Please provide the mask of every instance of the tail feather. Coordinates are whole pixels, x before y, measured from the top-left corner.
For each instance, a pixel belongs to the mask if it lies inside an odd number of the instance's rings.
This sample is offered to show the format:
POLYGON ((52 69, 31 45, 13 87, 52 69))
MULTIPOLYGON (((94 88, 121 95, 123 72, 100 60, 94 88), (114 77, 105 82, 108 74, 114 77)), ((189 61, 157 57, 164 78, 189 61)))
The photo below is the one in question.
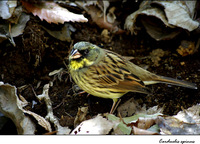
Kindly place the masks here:
POLYGON ((193 89, 197 89, 197 88, 196 84, 189 82, 175 79, 168 77, 162 76, 158 76, 157 78, 151 81, 144 81, 145 85, 151 84, 162 83, 172 84, 173 85, 180 86, 193 89))

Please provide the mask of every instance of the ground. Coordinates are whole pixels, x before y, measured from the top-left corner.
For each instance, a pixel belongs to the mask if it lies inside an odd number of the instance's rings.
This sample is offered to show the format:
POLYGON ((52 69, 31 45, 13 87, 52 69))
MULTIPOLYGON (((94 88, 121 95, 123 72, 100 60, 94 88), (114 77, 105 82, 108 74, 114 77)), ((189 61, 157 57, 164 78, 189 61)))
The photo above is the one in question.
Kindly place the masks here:
MULTIPOLYGON (((14 39, 16 43, 16 47, 13 47, 7 40, 0 44, 0 81, 16 86, 18 89, 18 93, 25 97, 29 104, 26 108, 43 116, 46 116, 46 108, 44 103, 37 100, 35 94, 41 94, 43 86, 53 80, 53 87, 50 88, 49 94, 53 104, 54 113, 59 119, 62 126, 68 126, 73 129, 74 119, 80 106, 89 106, 89 111, 86 118, 90 118, 100 113, 104 113, 109 112, 112 105, 112 100, 95 97, 91 95, 87 97, 87 93, 78 95, 78 91, 77 88, 71 79, 67 69, 68 61, 67 59, 70 49, 71 42, 64 42, 51 37, 40 25, 50 25, 45 22, 41 22, 37 17, 31 16, 31 19, 28 23, 22 35, 14 39), (49 76, 49 73, 60 68, 64 69, 63 73, 58 76, 49 76), (26 85, 26 87, 22 89, 21 87, 26 85), (60 75, 61 79, 59 80, 60 75)), ((186 39, 189 37, 187 33, 184 33, 173 40, 163 41, 157 41, 151 38, 145 31, 141 31, 137 36, 126 33, 118 35, 109 33, 107 38, 101 34, 104 29, 100 29, 96 24, 91 21, 87 23, 70 23, 76 28, 76 32, 71 34, 73 44, 79 41, 87 41, 116 52, 122 55, 133 57, 132 62, 142 67, 146 67, 150 71, 157 74, 189 81, 197 84, 198 88, 200 85, 200 54, 199 52, 183 57, 177 53, 176 49, 179 47, 182 39, 186 39), (155 54, 157 49, 158 55, 155 54)), ((121 104, 122 104, 132 97, 141 105, 145 104, 147 108, 157 105, 164 108, 164 114, 169 115, 173 115, 180 111, 183 108, 187 108, 198 103, 199 103, 200 93, 199 89, 196 90, 163 84, 158 84, 154 85, 148 86, 153 91, 153 95, 148 95, 136 93, 128 93, 121 98, 121 104)), ((6 122, 8 123, 1 131, 2 134, 15 134, 16 132, 9 129, 11 121, 6 122)), ((43 132, 37 132, 40 134, 43 132)))

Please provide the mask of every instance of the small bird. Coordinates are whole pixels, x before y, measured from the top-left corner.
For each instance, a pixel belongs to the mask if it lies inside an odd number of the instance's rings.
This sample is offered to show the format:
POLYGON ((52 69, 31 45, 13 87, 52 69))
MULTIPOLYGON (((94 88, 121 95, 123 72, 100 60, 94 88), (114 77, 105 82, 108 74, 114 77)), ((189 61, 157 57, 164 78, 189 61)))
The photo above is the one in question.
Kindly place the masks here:
POLYGON ((113 113, 114 111, 116 103, 120 97, 129 92, 135 92, 147 94, 151 94, 150 90, 145 86, 147 85, 159 83, 165 83, 184 87, 193 89, 197 89, 196 84, 167 77, 157 75, 150 72, 136 65, 131 62, 126 58, 114 52, 101 48, 96 45, 82 41, 84 42, 79 42, 74 45, 69 56, 69 69, 71 76, 77 85, 83 90, 91 95, 103 98, 109 98, 113 100, 113 104, 110 113, 113 113))

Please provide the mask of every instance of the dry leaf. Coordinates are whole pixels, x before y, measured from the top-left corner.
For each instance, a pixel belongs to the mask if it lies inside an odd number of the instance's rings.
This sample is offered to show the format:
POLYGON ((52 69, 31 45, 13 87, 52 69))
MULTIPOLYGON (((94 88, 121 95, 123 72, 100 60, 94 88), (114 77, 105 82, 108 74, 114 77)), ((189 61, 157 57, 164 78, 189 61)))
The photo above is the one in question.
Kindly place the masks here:
POLYGON ((139 10, 138 10, 127 17, 126 20, 124 27, 129 30, 133 33, 136 34, 140 31, 142 27, 144 27, 149 35, 153 38, 159 41, 160 40, 166 40, 171 39, 178 35, 181 31, 182 30, 186 30, 190 32, 198 28, 199 24, 197 21, 193 20, 195 9, 195 7, 196 1, 183 1, 185 2, 177 1, 143 1, 140 5, 140 6, 139 10))
POLYGON ((83 134, 108 134, 113 127, 114 125, 113 123, 105 118, 104 119, 101 115, 97 115, 95 118, 84 121, 78 126, 73 130, 71 134, 76 134, 74 135, 83 134))
POLYGON ((92 19, 100 28, 107 29, 114 33, 119 34, 126 32, 120 28, 114 23, 110 23, 108 22, 106 17, 105 14, 105 10, 107 9, 108 3, 103 1, 104 8, 103 6, 102 9, 101 6, 97 5, 98 6, 93 5, 95 3, 87 3, 89 2, 84 3, 80 2, 76 2, 79 6, 83 8, 91 17, 92 19), (100 7, 100 9, 98 8, 99 7, 100 7))
POLYGON ((107 21, 110 23, 114 23, 116 19, 116 17, 114 13, 115 9, 117 8, 113 7, 109 9, 109 12, 106 17, 107 17, 107 21))
POLYGON ((24 13, 22 13, 17 24, 13 25, 11 29, 11 35, 12 37, 16 37, 22 34, 23 34, 24 28, 25 30, 26 23, 30 20, 30 16, 24 13))
POLYGON ((151 127, 155 125, 155 121, 159 115, 163 115, 160 113, 156 113, 152 115, 142 114, 144 113, 139 113, 130 117, 120 118, 115 116, 111 114, 106 115, 108 119, 114 123, 114 128, 113 126, 114 132, 112 133, 117 134, 131 134, 132 131, 135 127, 135 130, 133 134, 158 134, 158 130, 155 128, 153 128, 151 127))
POLYGON ((143 117, 145 118, 141 117, 139 118, 138 118, 137 122, 133 125, 136 127, 142 129, 147 129, 151 127, 151 126, 155 124, 155 119, 158 117, 152 118, 147 118, 143 117))
POLYGON ((22 34, 23 34, 23 32, 27 22, 29 21, 30 17, 30 16, 24 13, 20 13, 20 16, 17 24, 11 25, 10 23, 0 24, 0 43, 5 40, 8 39, 9 39, 11 43, 15 46, 15 43, 13 37, 16 37, 22 34))
POLYGON ((154 132, 147 130, 135 127, 134 125, 133 127, 133 134, 136 135, 156 135, 159 133, 155 132, 154 132))
POLYGON ((0 112, 4 114, 7 117, 11 119, 14 123, 17 129, 18 134, 34 134, 36 129, 35 126, 35 125, 29 117, 24 115, 24 111, 22 107, 23 102, 19 100, 18 96, 16 91, 17 91, 16 87, 12 86, 8 84, 4 84, 2 81, 0 84, 0 112))
POLYGON ((200 124, 200 104, 196 104, 198 105, 195 105, 187 109, 188 110, 183 109, 183 111, 177 112, 179 113, 175 116, 174 117, 179 119, 180 120, 184 122, 191 123, 196 123, 200 124))
POLYGON ((55 24, 67 22, 86 22, 89 20, 82 15, 83 14, 75 14, 62 7, 61 7, 57 4, 53 2, 45 2, 38 4, 39 5, 29 3, 24 1, 22 1, 23 6, 30 12, 32 12, 34 16, 38 16, 42 21, 43 19, 45 20, 49 23, 55 23, 55 24))
POLYGON ((183 3, 180 1, 176 1, 172 2, 154 2, 164 7, 165 8, 164 11, 168 19, 168 23, 175 26, 185 29, 189 31, 193 31, 195 29, 199 26, 199 24, 198 22, 193 20, 194 12, 195 14, 195 9, 196 1, 185 1, 185 3, 183 3))
POLYGON ((198 134, 199 136, 200 132, 200 104, 198 104, 196 105, 191 107, 186 110, 180 111, 177 115, 173 116, 159 116, 156 122, 160 128, 161 132, 161 134, 177 134, 181 135, 198 134))
POLYGON ((141 106, 137 103, 138 102, 133 99, 135 98, 132 98, 130 99, 123 104, 120 105, 117 110, 120 114, 122 117, 129 116, 127 117, 131 116, 137 112, 135 111, 141 110, 141 106))
POLYGON ((125 120, 118 117, 114 116, 116 115, 110 114, 106 114, 106 116, 108 119, 108 120, 112 121, 114 125, 113 128, 114 132, 113 130, 112 134, 116 134, 120 135, 118 134, 122 135, 120 134, 124 134, 128 135, 131 134, 132 128, 128 126, 127 125, 124 121, 125 120))
POLYGON ((130 99, 123 104, 119 106, 117 110, 119 112, 117 113, 121 113, 119 114, 123 117, 129 116, 128 117, 135 115, 133 114, 141 114, 139 113, 151 115, 158 113, 162 113, 163 109, 164 108, 158 108, 158 106, 155 106, 148 109, 147 110, 145 105, 141 106, 139 105, 137 101, 134 100, 134 98, 132 98, 130 99))
POLYGON ((4 19, 9 19, 12 15, 17 5, 17 1, 13 1, 3 0, 1 1, 0 2, 0 17, 4 19))
POLYGON ((23 112, 28 114, 32 116, 37 120, 38 124, 44 128, 49 132, 51 132, 52 131, 50 123, 41 116, 33 112, 29 111, 23 110, 23 112))

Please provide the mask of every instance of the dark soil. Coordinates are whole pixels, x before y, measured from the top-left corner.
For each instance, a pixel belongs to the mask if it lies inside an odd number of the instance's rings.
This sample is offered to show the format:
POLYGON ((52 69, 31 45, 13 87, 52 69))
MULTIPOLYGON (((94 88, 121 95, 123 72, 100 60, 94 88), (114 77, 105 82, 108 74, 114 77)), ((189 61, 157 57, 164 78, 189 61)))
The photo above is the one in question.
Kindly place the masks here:
MULTIPOLYGON (((48 82, 53 80, 53 87, 50 88, 49 94, 53 104, 54 113, 60 120, 61 125, 73 128, 73 123, 79 107, 85 106, 89 106, 89 112, 87 115, 87 119, 100 113, 104 113, 109 112, 112 105, 112 100, 108 99, 104 99, 92 96, 87 97, 87 93, 79 95, 74 83, 71 79, 66 66, 68 63, 67 59, 70 49, 71 42, 63 42, 52 37, 48 33, 42 29, 41 25, 45 25, 49 26, 50 24, 40 21, 38 17, 31 16, 31 19, 28 23, 25 29, 24 34, 14 39, 16 43, 16 47, 13 47, 7 40, 0 44, 0 81, 19 87, 26 85, 25 89, 17 91, 29 102, 29 106, 26 108, 43 116, 46 116, 46 107, 44 103, 37 100, 34 93, 41 94, 44 84, 50 83, 48 82), (60 81, 57 77, 49 76, 49 73, 60 68, 64 68, 66 70, 61 74, 62 79, 60 81), (38 102, 33 107, 32 106, 33 102, 38 102)), ((137 36, 125 33, 120 35, 113 34, 109 34, 109 40, 104 38, 101 34, 102 30, 91 20, 87 23, 70 23, 76 28, 76 32, 72 33, 73 44, 79 41, 87 41, 93 43, 102 47, 102 48, 109 49, 125 56, 131 56, 135 58, 131 61, 136 64, 142 66, 148 66, 148 70, 157 74, 189 81, 197 84, 198 88, 200 85, 200 54, 199 52, 183 57, 178 54, 176 50, 180 44, 181 40, 191 38, 187 33, 183 33, 173 40, 163 41, 158 42, 150 37, 145 31, 141 31, 137 36), (155 66, 149 56, 154 49, 161 49, 166 53, 161 59, 158 66, 155 66)), ((136 93, 128 93, 121 98, 121 104, 122 104, 132 97, 141 105, 145 104, 147 108, 158 105, 161 107, 164 106, 164 114, 169 115, 173 115, 180 111, 182 107, 186 109, 189 107, 199 103, 200 95, 199 89, 195 90, 181 87, 162 84, 157 84, 155 85, 148 86, 153 92, 152 96, 136 93)), ((60 25, 54 25, 58 27, 60 25)))

